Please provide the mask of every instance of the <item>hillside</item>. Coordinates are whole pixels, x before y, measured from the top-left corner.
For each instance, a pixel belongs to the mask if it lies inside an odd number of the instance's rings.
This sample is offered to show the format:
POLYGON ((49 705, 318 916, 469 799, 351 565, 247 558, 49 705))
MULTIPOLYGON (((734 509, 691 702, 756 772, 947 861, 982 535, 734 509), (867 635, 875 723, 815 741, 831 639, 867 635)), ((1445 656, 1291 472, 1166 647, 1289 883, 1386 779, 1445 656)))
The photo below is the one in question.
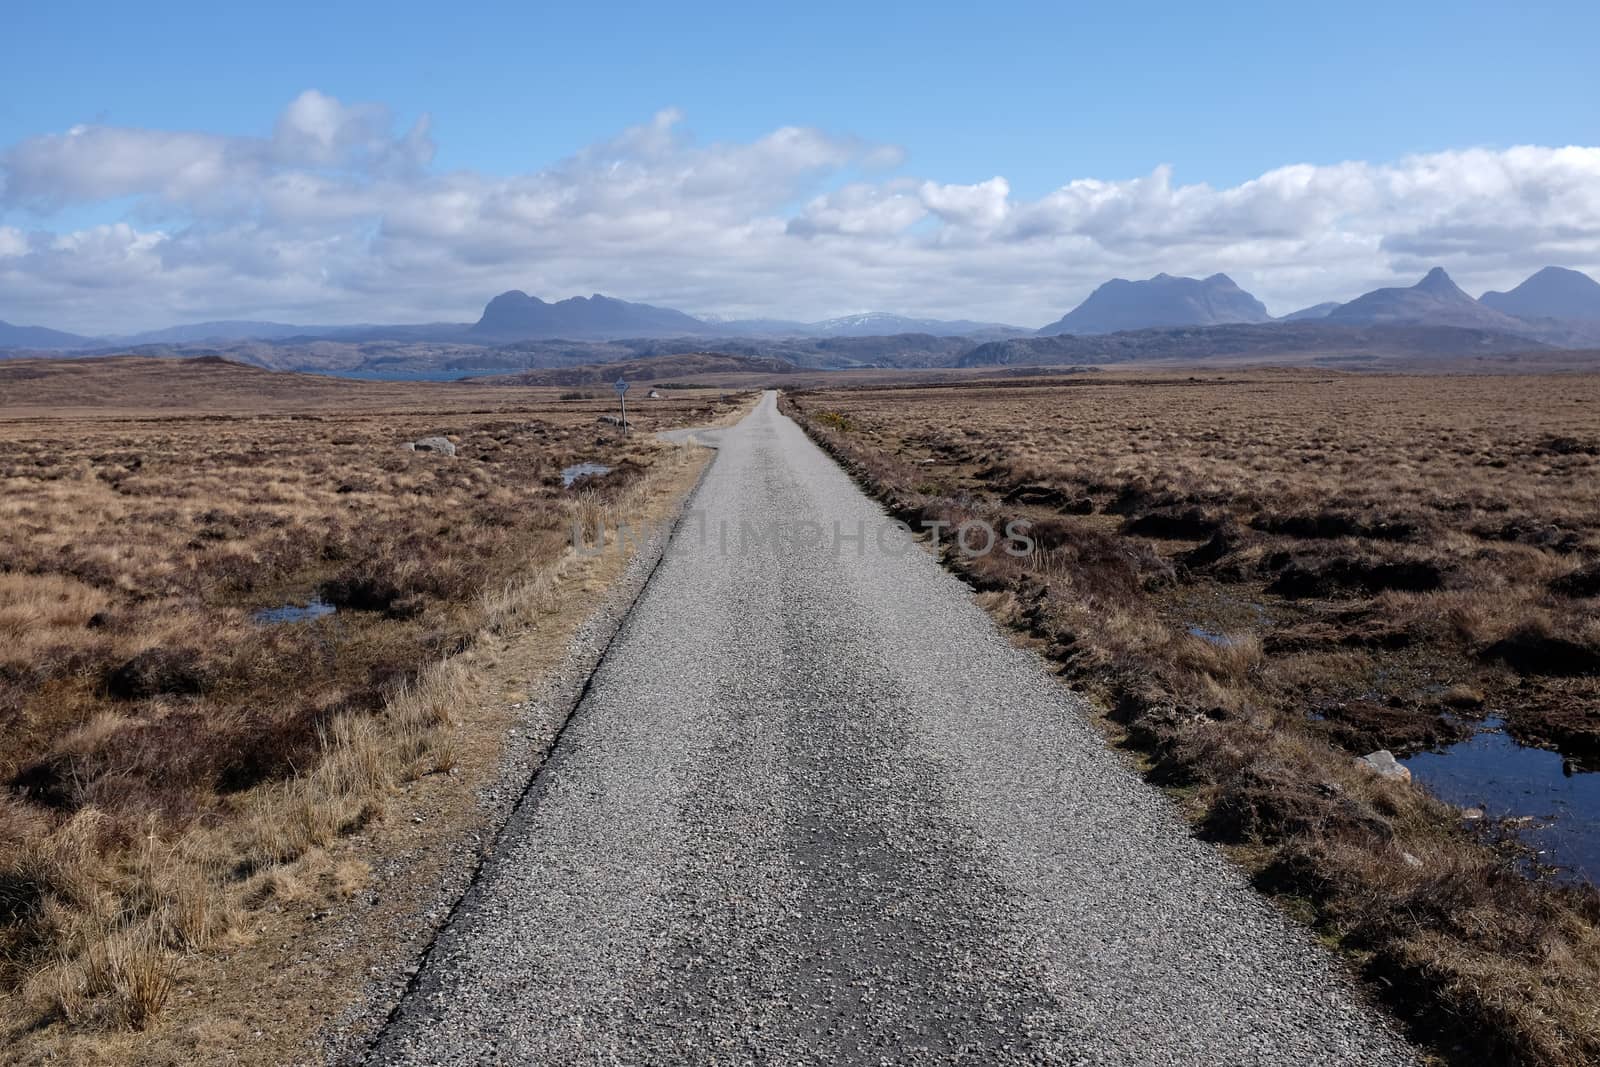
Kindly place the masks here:
POLYGON ((1448 327, 1402 326, 1342 326, 1315 320, 1132 331, 1092 337, 1063 335, 992 342, 976 347, 959 359, 956 366, 1102 364, 1136 361, 1186 361, 1208 359, 1271 361, 1282 359, 1354 360, 1395 359, 1437 361, 1540 350, 1543 346, 1524 337, 1488 331, 1448 327))
POLYGON ((1369 292, 1332 310, 1323 321, 1329 324, 1372 326, 1389 324, 1462 327, 1512 334, 1527 333, 1528 324, 1481 304, 1462 291, 1442 268, 1434 267, 1416 286, 1383 288, 1369 292))
POLYGON ((1483 294, 1478 303, 1498 312, 1526 319, 1543 319, 1600 321, 1600 283, 1581 272, 1557 267, 1545 267, 1508 292, 1489 291, 1483 294))
POLYGON ((618 361, 471 379, 473 384, 544 386, 608 386, 619 378, 632 382, 645 383, 675 381, 698 376, 724 374, 788 374, 795 371, 795 365, 782 359, 750 357, 710 352, 693 352, 618 361))
POLYGON ((1065 334, 1090 335, 1154 328, 1264 322, 1271 318, 1263 304, 1221 273, 1202 279, 1176 277, 1163 273, 1142 282, 1116 278, 1101 285, 1073 311, 1037 332, 1042 336, 1065 334))
POLYGON ((359 408, 414 409, 440 390, 463 388, 442 383, 359 382, 319 375, 269 370, 212 357, 185 359, 126 356, 105 358, 0 360, 0 412, 12 418, 28 415, 30 409, 75 410, 86 412, 262 412, 283 409, 324 408, 335 412, 359 408))
MULTIPOLYGON (((779 359, 806 369, 949 366, 978 342, 969 337, 897 334, 885 336, 853 337, 798 337, 762 338, 747 336, 716 340, 717 353, 763 359, 779 359)), ((700 348, 705 343, 690 336, 664 339, 634 339, 608 342, 531 341, 505 345, 492 351, 495 358, 506 363, 520 359, 527 370, 595 363, 608 363, 616 360, 674 355, 700 348)))
POLYGON ((981 335, 999 337, 1025 335, 1033 331, 1004 324, 969 320, 946 320, 927 318, 915 318, 880 312, 843 317, 805 324, 805 334, 828 337, 879 337, 900 334, 922 334, 941 337, 981 335))
POLYGON ((74 349, 88 346, 94 343, 92 339, 74 334, 38 326, 18 326, 0 320, 0 348, 31 349, 49 350, 54 349, 74 349))
POLYGON ((1281 317, 1278 321, 1297 321, 1314 320, 1326 318, 1335 309, 1341 305, 1336 301, 1329 301, 1320 303, 1291 312, 1281 317))

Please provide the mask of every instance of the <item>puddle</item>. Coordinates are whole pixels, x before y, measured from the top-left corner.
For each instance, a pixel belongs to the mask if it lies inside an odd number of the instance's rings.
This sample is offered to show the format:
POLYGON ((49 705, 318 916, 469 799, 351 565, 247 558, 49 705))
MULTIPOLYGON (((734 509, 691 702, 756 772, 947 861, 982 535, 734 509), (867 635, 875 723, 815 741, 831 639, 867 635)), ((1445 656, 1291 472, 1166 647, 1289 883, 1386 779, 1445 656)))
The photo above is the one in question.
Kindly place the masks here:
POLYGON ((1220 647, 1231 647, 1237 642, 1233 637, 1195 625, 1187 626, 1187 631, 1190 635, 1201 639, 1213 645, 1220 647))
POLYGON ((1540 852, 1539 861, 1561 869, 1562 876, 1600 882, 1600 773, 1578 771, 1557 752, 1522 746, 1503 732, 1501 720, 1489 719, 1476 735, 1440 751, 1430 751, 1402 761, 1420 781, 1443 800, 1465 807, 1481 807, 1489 818, 1533 820, 1517 832, 1519 839, 1540 852))
POLYGON ((253 613, 252 619, 255 623, 266 625, 291 623, 311 620, 335 613, 337 608, 318 597, 314 597, 303 605, 291 603, 274 608, 263 609, 253 613))
POLYGON ((569 487, 577 480, 588 477, 595 477, 610 473, 612 468, 606 465, 590 462, 583 462, 564 468, 561 473, 563 487, 569 487))

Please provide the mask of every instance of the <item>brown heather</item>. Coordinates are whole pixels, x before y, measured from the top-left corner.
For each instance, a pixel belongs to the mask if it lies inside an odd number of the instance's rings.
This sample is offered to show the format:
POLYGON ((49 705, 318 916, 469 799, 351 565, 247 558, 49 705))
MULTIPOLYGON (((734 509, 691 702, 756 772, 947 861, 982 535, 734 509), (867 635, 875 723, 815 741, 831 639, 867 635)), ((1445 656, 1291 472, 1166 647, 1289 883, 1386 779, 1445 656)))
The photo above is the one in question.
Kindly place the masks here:
POLYGON ((1600 377, 1383 377, 1295 370, 1197 376, 1115 377, 805 392, 786 397, 787 408, 896 514, 911 521, 1032 518, 1037 546, 1030 558, 945 556, 980 592, 986 606, 1051 657, 1071 683, 1099 697, 1112 738, 1137 754, 1152 779, 1173 790, 1204 835, 1229 847, 1265 889, 1346 952, 1417 1035, 1450 1061, 1585 1064, 1600 1061, 1600 901, 1594 890, 1525 877, 1526 859, 1417 787, 1380 780, 1355 768, 1352 756, 1385 746, 1402 754, 1458 737, 1491 711, 1523 742, 1557 748, 1585 767, 1600 759, 1600 632, 1600 377))
POLYGON ((251 911, 314 894, 336 902, 356 893, 366 878, 361 861, 326 859, 322 850, 346 835, 381 827, 398 784, 451 772, 456 763, 456 710, 470 704, 478 681, 461 656, 485 635, 529 627, 562 603, 554 591, 570 561, 568 526, 629 514, 660 464, 682 468, 675 449, 656 444, 650 430, 711 419, 735 409, 715 393, 685 393, 647 405, 628 439, 595 421, 609 403, 558 401, 557 390, 414 384, 360 385, 221 364, 130 359, 0 366, 0 996, 8 1032, 139 1030, 161 1013, 188 958, 246 938, 251 911), (339 605, 339 613, 309 621, 262 625, 253 613, 320 596, 339 605), (613 474, 566 490, 560 469, 583 459, 613 466, 613 474), (402 444, 426 436, 449 436, 456 458, 404 450, 402 444))

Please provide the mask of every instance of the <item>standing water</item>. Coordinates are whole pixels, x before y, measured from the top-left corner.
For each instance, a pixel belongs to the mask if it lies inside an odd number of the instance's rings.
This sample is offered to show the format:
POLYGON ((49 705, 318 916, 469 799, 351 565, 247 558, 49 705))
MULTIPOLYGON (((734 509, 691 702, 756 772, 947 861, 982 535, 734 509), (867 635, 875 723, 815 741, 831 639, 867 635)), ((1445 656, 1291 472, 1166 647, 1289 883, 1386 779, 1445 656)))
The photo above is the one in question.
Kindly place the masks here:
POLYGON ((1479 807, 1491 819, 1530 820, 1517 837, 1539 852, 1539 862, 1558 868, 1565 877, 1600 882, 1600 773, 1579 771, 1558 753, 1520 745, 1504 732, 1501 720, 1489 718, 1479 732, 1465 740, 1438 751, 1425 752, 1405 761, 1415 777, 1442 800, 1465 807, 1479 807))
POLYGON ((316 619, 334 613, 337 608, 318 597, 313 597, 304 605, 292 603, 257 611, 252 616, 252 621, 266 625, 292 623, 316 619))
POLYGON ((577 480, 588 477, 595 477, 610 473, 612 468, 602 464, 590 462, 583 462, 564 468, 561 472, 563 487, 569 487, 577 480))

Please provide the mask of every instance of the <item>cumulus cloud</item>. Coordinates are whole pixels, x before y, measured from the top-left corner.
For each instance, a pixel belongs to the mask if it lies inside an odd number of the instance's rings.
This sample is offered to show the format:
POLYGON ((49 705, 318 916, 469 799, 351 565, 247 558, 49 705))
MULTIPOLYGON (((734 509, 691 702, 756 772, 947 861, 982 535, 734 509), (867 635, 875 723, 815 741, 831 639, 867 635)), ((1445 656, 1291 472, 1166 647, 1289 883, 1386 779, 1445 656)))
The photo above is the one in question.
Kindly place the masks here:
POLYGON ((916 191, 913 183, 903 181, 878 184, 852 183, 830 193, 812 198, 800 213, 787 221, 787 233, 803 237, 827 235, 855 235, 867 237, 888 237, 901 233, 927 216, 927 207, 916 191))
POLYGON ((435 169, 433 131, 426 115, 405 126, 383 105, 342 101, 310 89, 288 104, 267 136, 251 137, 95 125, 29 138, 0 150, 0 318, 89 331, 117 331, 197 318, 266 316, 314 321, 469 319, 496 292, 513 286, 553 298, 596 291, 708 313, 813 317, 879 309, 1037 324, 1055 318, 1107 277, 1227 271, 1279 311, 1411 278, 1437 261, 1471 289, 1505 286, 1546 263, 1600 269, 1600 148, 1531 146, 1442 152, 1393 161, 1287 165, 1231 187, 1181 181, 1171 166, 1125 181, 1070 175, 1041 197, 1018 198, 1003 175, 968 185, 907 174, 901 149, 806 127, 783 127, 745 142, 699 142, 684 130, 685 116, 670 108, 533 173, 503 175, 435 169), (70 209, 132 200, 122 222, 80 229, 47 224, 70 209), (23 217, 47 226, 24 231, 23 217))
POLYGON ((289 165, 336 166, 376 169, 425 165, 432 160, 435 148, 430 136, 431 119, 423 114, 405 135, 395 139, 390 133, 394 119, 387 107, 375 104, 348 105, 315 90, 308 90, 292 101, 279 118, 271 144, 274 157, 289 165))
POLYGON ((0 152, 0 167, 5 177, 0 203, 47 213, 77 203, 129 197, 149 197, 170 208, 216 211, 224 202, 251 208, 261 197, 269 183, 330 170, 367 179, 393 172, 412 173, 432 160, 434 150, 426 114, 401 136, 392 135, 393 117, 387 108, 373 104, 348 105, 314 90, 307 90, 285 107, 270 138, 231 137, 206 133, 79 125, 61 133, 28 138, 0 152))
POLYGON ((997 176, 987 181, 971 185, 941 184, 930 181, 923 182, 918 193, 926 208, 944 222, 952 226, 983 230, 994 230, 1006 220, 1010 210, 1010 187, 1005 178, 997 176))

